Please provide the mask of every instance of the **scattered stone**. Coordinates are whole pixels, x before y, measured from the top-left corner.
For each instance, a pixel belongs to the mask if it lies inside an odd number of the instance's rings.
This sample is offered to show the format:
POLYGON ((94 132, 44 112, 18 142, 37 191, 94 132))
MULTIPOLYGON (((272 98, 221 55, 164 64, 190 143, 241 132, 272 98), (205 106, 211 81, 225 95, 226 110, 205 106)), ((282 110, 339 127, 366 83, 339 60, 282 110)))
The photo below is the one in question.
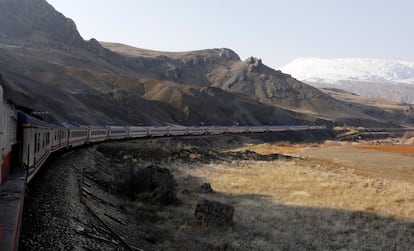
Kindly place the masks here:
POLYGON ((210 193, 214 192, 210 184, 211 183, 204 183, 198 187, 197 191, 200 193, 210 193))
POLYGON ((194 214, 198 224, 208 226, 229 226, 233 224, 234 206, 227 205, 217 201, 211 201, 203 199, 198 202, 194 214))

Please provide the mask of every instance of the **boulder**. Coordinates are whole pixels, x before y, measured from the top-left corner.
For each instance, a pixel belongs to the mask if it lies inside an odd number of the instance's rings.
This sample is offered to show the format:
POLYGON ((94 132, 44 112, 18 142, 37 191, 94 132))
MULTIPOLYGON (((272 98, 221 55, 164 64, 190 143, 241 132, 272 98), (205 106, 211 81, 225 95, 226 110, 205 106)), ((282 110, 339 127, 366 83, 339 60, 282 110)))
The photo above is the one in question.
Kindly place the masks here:
POLYGON ((206 226, 229 226, 233 224, 234 206, 227 205, 217 201, 210 201, 205 199, 201 199, 198 203, 195 209, 194 214, 198 224, 206 226))
POLYGON ((198 187, 197 191, 200 193, 210 193, 214 192, 210 184, 211 183, 204 183, 198 187))
POLYGON ((173 176, 168 169, 152 165, 144 168, 134 168, 132 167, 126 168, 125 172, 121 174, 117 187, 120 192, 128 196, 132 200, 137 200, 151 203, 156 205, 163 206, 174 204, 179 202, 176 196, 176 182, 173 176))

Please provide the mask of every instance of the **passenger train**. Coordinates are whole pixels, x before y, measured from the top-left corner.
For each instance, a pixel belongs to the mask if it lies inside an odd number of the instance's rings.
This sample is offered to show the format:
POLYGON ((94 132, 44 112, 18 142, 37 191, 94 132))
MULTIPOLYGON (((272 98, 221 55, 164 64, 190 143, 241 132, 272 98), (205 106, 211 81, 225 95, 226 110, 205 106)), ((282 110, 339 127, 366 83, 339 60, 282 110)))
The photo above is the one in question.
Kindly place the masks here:
POLYGON ((311 126, 307 125, 291 126, 121 126, 99 125, 80 125, 72 123, 54 124, 50 124, 27 114, 21 111, 16 111, 11 103, 7 102, 3 97, 3 92, 0 85, 0 139, 1 157, 0 161, 1 171, 1 183, 3 183, 8 174, 11 170, 12 166, 23 166, 27 171, 27 183, 33 178, 43 164, 52 153, 63 149, 67 149, 93 143, 114 140, 150 137, 176 136, 193 135, 215 135, 227 133, 252 133, 296 130, 325 129, 325 126, 311 126))

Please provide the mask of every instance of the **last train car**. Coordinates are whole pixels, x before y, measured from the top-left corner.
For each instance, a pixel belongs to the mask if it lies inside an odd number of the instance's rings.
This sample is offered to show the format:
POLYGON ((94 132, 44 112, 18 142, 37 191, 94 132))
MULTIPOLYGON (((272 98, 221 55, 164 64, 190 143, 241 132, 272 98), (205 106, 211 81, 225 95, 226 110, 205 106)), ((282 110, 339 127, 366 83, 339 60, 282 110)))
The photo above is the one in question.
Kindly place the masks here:
POLYGON ((51 125, 43 121, 30 116, 24 113, 25 112, 18 111, 17 114, 18 115, 19 133, 22 137, 21 148, 21 160, 22 164, 27 170, 27 181, 29 182, 33 178, 40 168, 48 158, 51 152, 52 140, 52 135, 54 131, 51 125))

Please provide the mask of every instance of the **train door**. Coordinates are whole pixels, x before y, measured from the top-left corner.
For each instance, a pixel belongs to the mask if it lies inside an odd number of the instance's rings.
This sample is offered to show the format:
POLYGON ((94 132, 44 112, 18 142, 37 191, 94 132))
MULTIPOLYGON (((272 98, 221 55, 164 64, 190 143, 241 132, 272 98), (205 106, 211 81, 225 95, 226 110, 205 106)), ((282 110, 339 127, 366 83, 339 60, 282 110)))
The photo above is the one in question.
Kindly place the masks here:
POLYGON ((16 160, 18 164, 16 165, 27 168, 29 166, 31 154, 30 153, 30 146, 29 141, 30 143, 30 138, 28 134, 28 128, 25 128, 20 120, 17 121, 17 125, 16 138, 17 144, 16 148, 19 149, 15 152, 18 152, 18 159, 16 159, 16 160))
POLYGON ((0 131, 0 185, 3 181, 3 179, 5 179, 2 168, 3 168, 3 161, 5 145, 6 130, 6 126, 4 124, 4 114, 5 110, 3 108, 3 99, 2 101, 3 96, 1 84, 0 87, 0 131))
POLYGON ((12 146, 12 168, 22 167, 20 162, 22 155, 21 149, 22 141, 22 133, 19 127, 17 120, 16 120, 13 126, 14 127, 14 131, 16 135, 15 142, 12 146))
MULTIPOLYGON (((34 147, 33 156, 31 156, 33 159, 33 167, 35 166, 36 160, 36 155, 38 151, 40 143, 39 143, 40 141, 39 136, 36 130, 33 130, 34 134, 34 147)), ((30 158, 27 159, 29 159, 28 166, 30 170, 31 165, 30 158)), ((30 152, 30 147, 29 149, 29 154, 30 152)))

